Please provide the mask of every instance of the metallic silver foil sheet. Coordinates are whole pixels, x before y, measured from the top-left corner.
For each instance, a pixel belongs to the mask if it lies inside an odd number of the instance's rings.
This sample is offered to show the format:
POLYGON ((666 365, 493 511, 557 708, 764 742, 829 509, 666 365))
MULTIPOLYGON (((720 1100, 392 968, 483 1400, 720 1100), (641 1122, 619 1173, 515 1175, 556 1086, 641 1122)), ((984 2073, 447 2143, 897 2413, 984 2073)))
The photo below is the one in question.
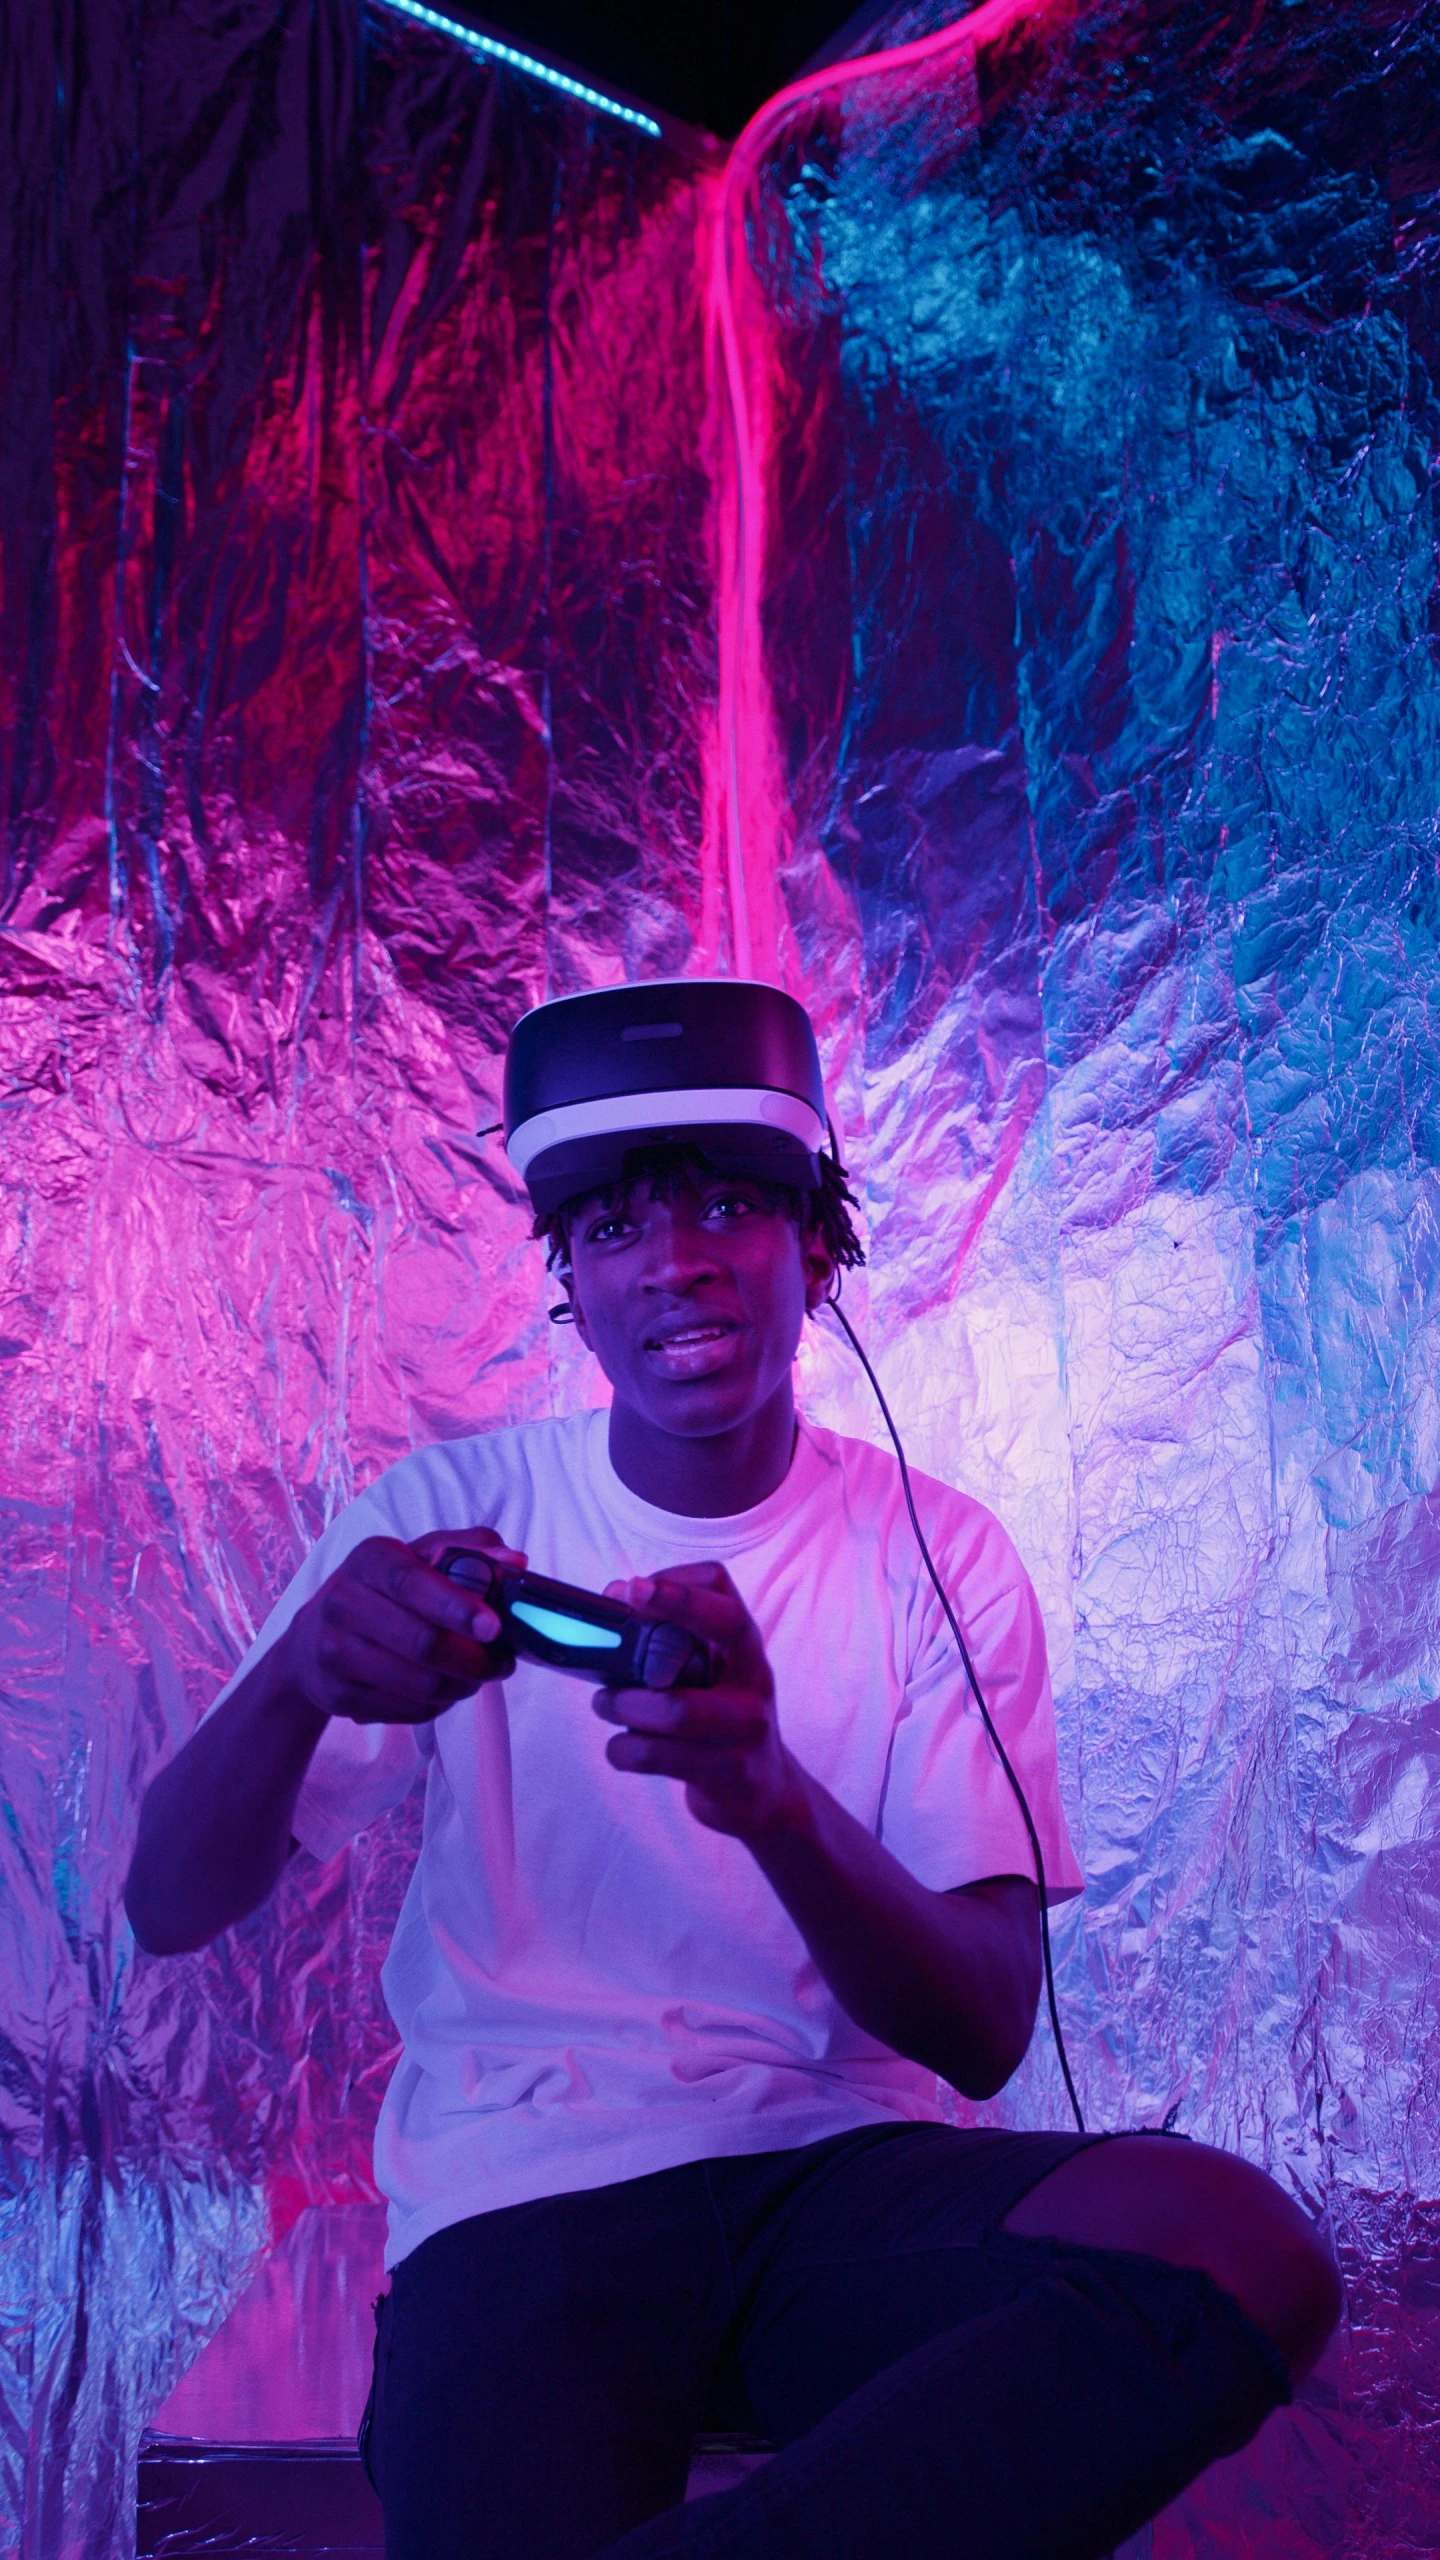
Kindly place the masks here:
MULTIPOLYGON (((1057 1930, 1066 2030, 1092 2122, 1175 2126, 1261 2161, 1330 2227, 1350 2279, 1350 2326, 1289 2416, 1156 2524, 1156 2560, 1225 2552, 1420 2553, 1440 2540, 1434 1814, 1440 1614, 1437 1610, 1440 807, 1434 595, 1436 31, 1422 11, 1200 12, 1184 5, 1057 15, 982 8, 954 39, 773 108, 746 184, 752 395, 769 509, 761 632, 791 817, 790 932, 829 974, 811 881, 827 868, 859 944, 850 1012, 873 1252, 869 1311, 887 1382, 924 1464, 985 1494, 1014 1526, 1040 1583, 1063 1677, 1062 1749, 1090 1890, 1057 1930)), ((1023 2125, 1063 2120, 1059 2078, 1044 2038, 991 2115, 1023 2125)), ((933 34, 947 13, 903 11, 884 27, 898 44, 933 34)))
POLYGON ((119 1907, 140 1790, 187 1731, 326 1516, 411 1442, 550 1407, 549 1289, 502 1157, 475 1134, 495 1119, 502 1040, 525 1004, 593 977, 687 966, 698 921, 703 719, 713 660, 696 239, 705 157, 641 137, 342 0, 186 7, 20 10, 12 22, 4 199, 3 788, 7 825, 0 959, 4 1422, 4 2313, 0 2360, 1 2547, 37 2556, 123 2553, 132 2538, 137 2431, 300 2204, 370 2195, 370 2131, 393 2047, 376 1973, 416 1839, 409 1807, 326 1871, 292 1869, 274 1908, 194 1960, 138 1961, 119 1907))
MULTIPOLYGON (((140 1790, 222 1679, 307 1541, 351 1490, 412 1443, 598 1396, 596 1373, 544 1324, 544 1277, 488 1124, 514 1013, 576 984, 759 958, 813 1001, 874 1250, 856 1293, 915 1458, 995 1503, 1036 1572, 1060 1674, 1063 1781, 1091 1887, 1057 1939, 1070 2049, 1094 2121, 1176 2124, 1260 2159, 1330 2221, 1352 2286, 1349 2332, 1289 2417, 1157 2525, 1156 2553, 1408 2554, 1438 2539, 1434 1761, 1440 1664, 1437 1280, 1434 35, 1419 7, 1122 8, 1025 18, 922 65, 831 84, 754 141, 734 280, 766 517, 761 591, 736 598, 713 256, 720 167, 613 127, 339 0, 13 11, 3 212, 0 1045, 4 1421, 0 2463, 6 2542, 35 2560, 126 2551, 137 2431, 301 2203, 362 2198, 391 2041, 374 1976, 415 1842, 409 1807, 323 1871, 297 1860, 273 1906, 201 1958, 138 1960, 118 1908, 140 1790), (717 705, 743 611, 756 648, 741 773, 727 780, 717 705), (727 862, 727 788, 775 829, 727 862)), ((826 1419, 877 1429, 842 1349, 812 1342, 805 1389, 826 1419)), ((1059 2081, 1043 2035, 999 2115, 1059 2122, 1059 2081)), ((942 16, 910 8, 868 41, 927 35, 942 16)))

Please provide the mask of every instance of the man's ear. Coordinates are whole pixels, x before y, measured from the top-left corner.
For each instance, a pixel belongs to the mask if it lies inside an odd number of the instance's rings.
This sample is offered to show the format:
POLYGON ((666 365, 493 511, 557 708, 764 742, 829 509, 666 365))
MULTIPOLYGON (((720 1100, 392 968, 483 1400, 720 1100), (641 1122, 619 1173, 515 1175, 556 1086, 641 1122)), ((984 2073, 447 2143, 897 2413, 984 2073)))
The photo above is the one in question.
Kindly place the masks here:
POLYGON ((572 1271, 559 1274, 565 1288, 571 1312, 571 1320, 588 1350, 595 1351, 589 1334, 585 1316, 572 1271))
POLYGON ((813 1315, 831 1292, 836 1274, 835 1261, 818 1228, 801 1231, 801 1252, 805 1279, 806 1313, 813 1315))

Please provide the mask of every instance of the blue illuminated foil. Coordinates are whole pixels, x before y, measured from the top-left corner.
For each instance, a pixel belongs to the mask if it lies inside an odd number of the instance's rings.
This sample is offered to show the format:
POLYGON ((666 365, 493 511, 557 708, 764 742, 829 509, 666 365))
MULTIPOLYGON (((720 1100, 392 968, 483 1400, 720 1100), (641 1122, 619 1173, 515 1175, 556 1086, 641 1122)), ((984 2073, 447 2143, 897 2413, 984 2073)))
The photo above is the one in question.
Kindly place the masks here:
MULTIPOLYGON (((1437 39, 1424 14, 1174 9, 1024 27, 932 74, 890 70, 798 110, 775 139, 749 224, 773 316, 775 373, 803 385, 776 448, 765 637, 800 822, 792 911, 813 934, 806 873, 825 864, 860 932, 854 1030, 881 1367, 923 1462, 995 1502, 1036 1570, 1062 1676, 1062 1755, 1090 1890, 1057 1931, 1069 2045, 1092 2122, 1174 2126, 1260 2161, 1328 2225, 1350 2280, 1350 2323, 1291 2417, 1201 2483, 1154 2531, 1157 2560, 1224 2552, 1420 2553, 1440 2542, 1440 2117, 1432 1972, 1440 1918, 1434 1815, 1440 1684, 1440 674, 1435 601, 1437 39)), ((992 2119, 1063 2121, 1054 2055, 1041 2040, 992 2119)), ((898 40, 943 23, 911 10, 885 23, 898 40)))

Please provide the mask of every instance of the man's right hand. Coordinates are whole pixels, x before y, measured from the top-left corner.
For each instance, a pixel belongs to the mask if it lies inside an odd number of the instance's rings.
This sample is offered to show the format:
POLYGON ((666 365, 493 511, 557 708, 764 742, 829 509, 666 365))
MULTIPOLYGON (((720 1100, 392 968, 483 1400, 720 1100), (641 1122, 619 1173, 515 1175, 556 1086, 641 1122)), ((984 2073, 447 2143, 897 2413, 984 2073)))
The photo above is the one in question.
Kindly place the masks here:
POLYGON ((288 1683, 320 1714, 361 1722, 419 1723, 429 1721, 491 1679, 506 1677, 514 1667, 514 1655, 502 1644, 499 1619, 483 1598, 435 1569, 441 1553, 459 1546, 481 1552, 501 1570, 523 1570, 526 1559, 488 1529, 431 1533, 410 1545, 378 1535, 357 1545, 293 1621, 275 1649, 288 1683))
POLYGON ((487 1529, 427 1535, 410 1546, 382 1536, 362 1542, 152 1783, 145 1797, 125 1901, 139 1943, 156 1954, 197 1948, 265 1901, 293 1848, 292 1821, 303 1778, 330 1715, 367 1723, 416 1723, 431 1720, 478 1686, 513 1669, 513 1657, 499 1645, 500 1623, 481 1595, 435 1570, 440 1554, 456 1544, 478 1550, 503 1568, 523 1568, 524 1560, 487 1529))

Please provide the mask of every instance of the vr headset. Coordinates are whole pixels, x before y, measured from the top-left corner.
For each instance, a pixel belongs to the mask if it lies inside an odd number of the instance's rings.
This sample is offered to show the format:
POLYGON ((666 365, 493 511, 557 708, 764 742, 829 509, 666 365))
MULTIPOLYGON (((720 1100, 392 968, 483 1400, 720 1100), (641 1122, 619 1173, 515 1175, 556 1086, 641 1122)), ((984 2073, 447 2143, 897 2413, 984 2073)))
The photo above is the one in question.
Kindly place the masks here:
POLYGON ((604 989, 555 1000, 526 1013, 511 1036, 504 1079, 505 1153, 542 1217, 579 1194, 603 1189, 622 1177, 626 1157, 640 1147, 696 1145, 716 1173, 780 1182, 806 1191, 817 1189, 828 1130, 819 1058, 810 1019, 797 1001, 769 985, 727 980, 689 979, 604 989))

